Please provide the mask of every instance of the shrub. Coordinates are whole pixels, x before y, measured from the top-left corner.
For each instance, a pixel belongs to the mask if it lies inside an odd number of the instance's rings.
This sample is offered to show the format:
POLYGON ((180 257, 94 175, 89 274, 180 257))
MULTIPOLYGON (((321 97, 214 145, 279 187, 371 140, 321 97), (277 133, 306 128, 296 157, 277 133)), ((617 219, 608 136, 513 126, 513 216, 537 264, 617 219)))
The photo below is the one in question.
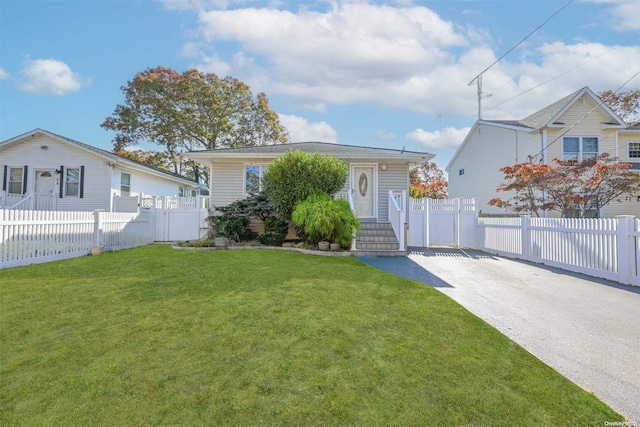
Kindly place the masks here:
POLYGON ((342 199, 338 200, 333 199, 328 195, 322 194, 320 195, 312 195, 297 205, 292 215, 293 222, 297 225, 303 227, 308 243, 317 243, 321 241, 327 241, 335 243, 339 243, 343 247, 349 247, 352 241, 353 235, 360 227, 360 223, 351 210, 347 201, 342 199))
POLYGON ((275 217, 269 217, 265 219, 265 232, 258 237, 259 240, 262 244, 276 246, 280 246, 283 244, 288 233, 289 226, 287 222, 275 217))
POLYGON ((296 205, 311 195, 320 193, 333 194, 340 190, 344 185, 348 172, 348 167, 345 161, 321 153, 309 154, 295 149, 279 157, 268 167, 263 180, 264 191, 268 196, 275 210, 282 219, 289 220, 296 205))
POLYGON ((258 235, 249 228, 250 220, 248 216, 240 215, 236 212, 231 212, 224 212, 220 215, 212 215, 207 218, 211 228, 210 237, 225 237, 237 242, 253 240, 258 235))

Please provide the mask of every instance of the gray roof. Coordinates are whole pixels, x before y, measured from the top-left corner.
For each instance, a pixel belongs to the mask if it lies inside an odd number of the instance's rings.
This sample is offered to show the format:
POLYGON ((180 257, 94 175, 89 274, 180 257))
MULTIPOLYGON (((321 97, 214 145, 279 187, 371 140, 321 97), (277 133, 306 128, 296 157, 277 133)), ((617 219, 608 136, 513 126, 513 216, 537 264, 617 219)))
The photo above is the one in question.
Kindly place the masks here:
POLYGON ((237 155, 254 155, 269 157, 274 157, 285 153, 292 150, 298 150, 309 153, 323 153, 333 155, 337 157, 362 157, 397 158, 401 159, 408 158, 424 158, 426 161, 434 156, 430 153, 405 150, 347 145, 341 144, 321 142, 297 142, 293 143, 248 147, 228 148, 222 149, 194 151, 187 153, 188 156, 196 158, 221 157, 229 157, 237 155))
POLYGON ((523 125, 535 129, 541 128, 548 124, 551 119, 553 118, 572 102, 578 95, 588 87, 585 87, 580 89, 548 106, 538 111, 519 121, 523 125))
POLYGON ((196 181, 179 174, 168 171, 163 169, 122 156, 116 154, 81 142, 46 130, 37 128, 29 132, 2 142, 0 142, 0 149, 5 144, 10 145, 31 134, 39 133, 51 136, 71 143, 96 153, 101 156, 113 159, 114 160, 127 162, 133 165, 137 165, 171 177, 177 179, 188 181, 193 184, 201 185, 196 181))

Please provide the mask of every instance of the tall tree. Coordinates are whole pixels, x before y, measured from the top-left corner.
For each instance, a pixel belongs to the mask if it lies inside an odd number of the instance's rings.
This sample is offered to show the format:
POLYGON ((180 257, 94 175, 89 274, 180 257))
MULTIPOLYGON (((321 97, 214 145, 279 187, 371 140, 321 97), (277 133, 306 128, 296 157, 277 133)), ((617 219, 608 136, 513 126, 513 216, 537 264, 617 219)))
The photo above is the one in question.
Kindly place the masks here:
POLYGON ((554 159, 552 166, 527 162, 501 168, 508 182, 498 187, 497 191, 515 191, 514 195, 508 200, 497 198, 491 199, 487 204, 518 212, 525 212, 540 216, 543 211, 555 211, 562 217, 587 217, 597 213, 599 209, 614 201, 629 200, 640 192, 640 175, 629 171, 632 165, 611 160, 609 154, 605 153, 580 162, 554 159))
POLYGON ((448 197, 448 183, 444 176, 443 171, 433 162, 426 162, 418 168, 410 171, 410 195, 414 198, 421 198, 425 197, 435 199, 442 199, 448 197))
MULTIPOLYGON (((254 97, 248 85, 233 77, 221 78, 212 73, 205 73, 195 70, 189 70, 181 74, 169 68, 155 67, 139 73, 121 89, 125 96, 125 104, 117 105, 112 116, 105 119, 101 126, 106 129, 115 131, 114 150, 118 151, 141 141, 149 141, 165 147, 169 157, 174 158, 185 151, 271 144, 288 142, 288 132, 280 122, 276 113, 270 110, 265 93, 261 93, 254 97)), ((179 172, 176 165, 174 171, 179 172)))
POLYGON ((640 126, 640 89, 637 89, 624 92, 616 93, 610 90, 608 90, 598 93, 598 96, 621 118, 630 126, 640 126))

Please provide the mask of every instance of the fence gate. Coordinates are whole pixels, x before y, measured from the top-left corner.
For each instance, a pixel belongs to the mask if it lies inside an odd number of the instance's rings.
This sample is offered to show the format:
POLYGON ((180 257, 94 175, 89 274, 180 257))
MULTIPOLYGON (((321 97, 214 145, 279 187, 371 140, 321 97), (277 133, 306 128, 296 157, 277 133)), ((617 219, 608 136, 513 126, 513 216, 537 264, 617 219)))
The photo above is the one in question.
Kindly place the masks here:
POLYGON ((409 212, 409 245, 421 247, 440 246, 475 247, 475 229, 477 222, 476 204, 474 199, 424 199, 411 199, 411 206, 409 212))

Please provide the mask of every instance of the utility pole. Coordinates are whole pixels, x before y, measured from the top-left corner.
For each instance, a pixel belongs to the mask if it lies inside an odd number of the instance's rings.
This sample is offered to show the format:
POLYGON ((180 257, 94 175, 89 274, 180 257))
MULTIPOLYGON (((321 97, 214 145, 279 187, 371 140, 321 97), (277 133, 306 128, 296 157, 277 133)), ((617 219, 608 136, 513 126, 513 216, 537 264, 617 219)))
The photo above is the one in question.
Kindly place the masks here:
POLYGON ((482 73, 480 73, 477 77, 467 84, 469 85, 467 86, 471 86, 475 80, 477 85, 477 89, 478 109, 478 120, 482 120, 482 73))

